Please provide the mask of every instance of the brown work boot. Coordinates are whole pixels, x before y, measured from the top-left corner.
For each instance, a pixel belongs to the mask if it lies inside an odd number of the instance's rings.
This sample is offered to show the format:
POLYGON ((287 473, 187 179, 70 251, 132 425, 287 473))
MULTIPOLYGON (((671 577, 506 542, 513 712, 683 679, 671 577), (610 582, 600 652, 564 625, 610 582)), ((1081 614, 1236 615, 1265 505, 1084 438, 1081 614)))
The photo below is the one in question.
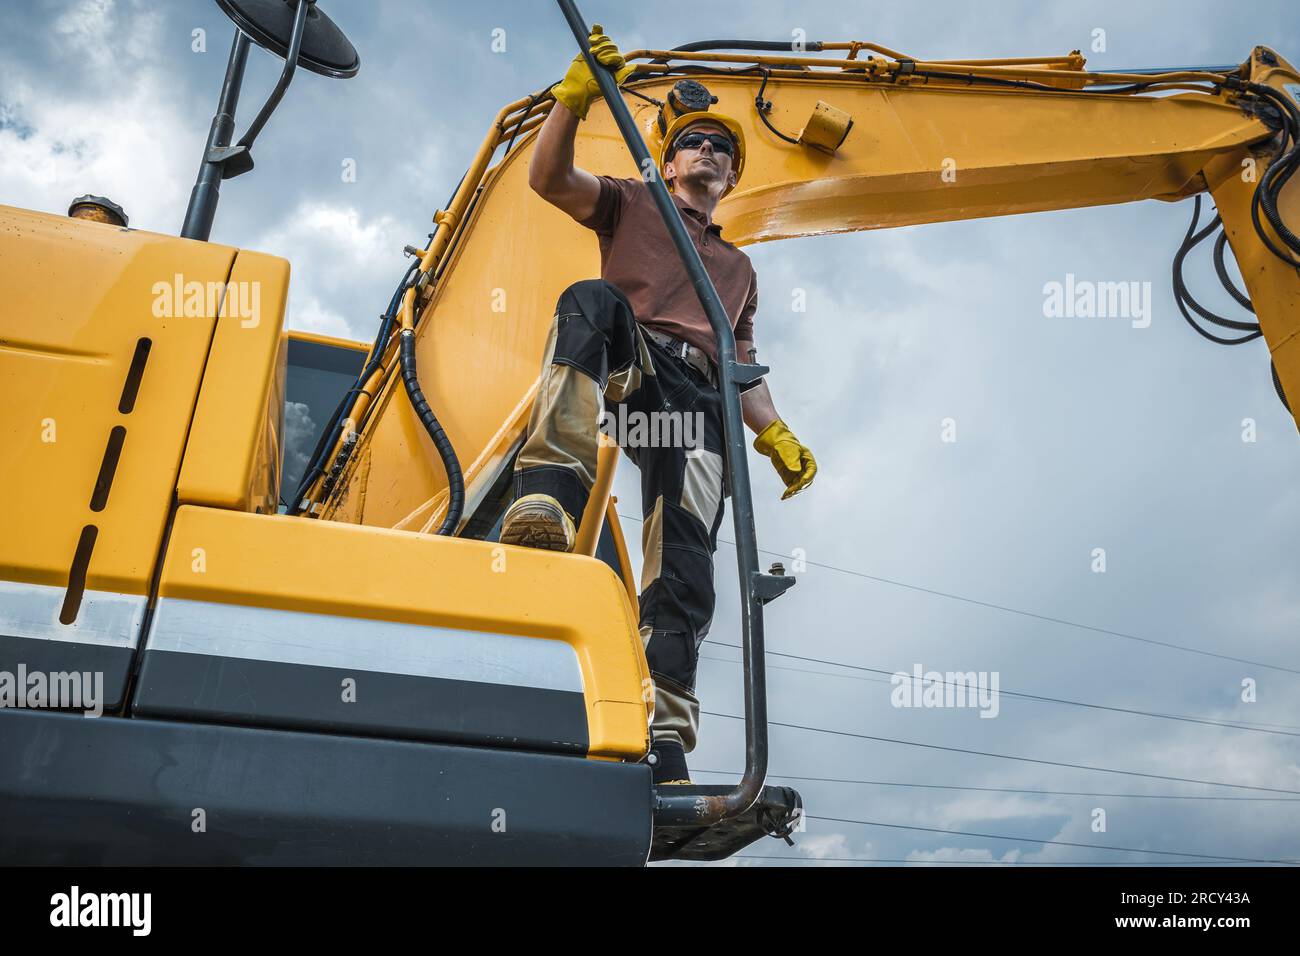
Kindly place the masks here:
POLYGON ((576 529, 573 521, 556 499, 547 494, 536 493, 522 496, 512 504, 505 514, 499 539, 501 543, 561 552, 573 552, 576 542, 576 529))

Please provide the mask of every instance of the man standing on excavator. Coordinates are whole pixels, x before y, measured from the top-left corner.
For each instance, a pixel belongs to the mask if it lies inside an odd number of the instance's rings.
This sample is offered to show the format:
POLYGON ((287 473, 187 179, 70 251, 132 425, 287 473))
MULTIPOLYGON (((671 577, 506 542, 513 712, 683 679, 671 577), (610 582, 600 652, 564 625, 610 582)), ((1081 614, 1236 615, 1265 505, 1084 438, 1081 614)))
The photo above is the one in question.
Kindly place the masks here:
MULTIPOLYGON (((708 633, 714 610, 713 560, 725 495, 723 421, 713 332, 646 185, 642 180, 597 176, 573 165, 576 128, 601 93, 581 54, 552 91, 557 102, 539 131, 528 175, 534 192, 598 234, 603 278, 576 282, 560 295, 545 353, 541 382, 525 441, 515 465, 515 500, 503 519, 501 542, 570 552, 596 472, 599 423, 606 412, 694 415, 704 428, 689 447, 619 441, 642 472, 643 568, 640 598, 640 630, 655 685, 652 756, 655 783, 689 783, 685 756, 696 744, 699 708, 694 692, 699 645, 708 633)), ((700 110, 679 114, 663 131, 660 171, 733 325, 738 360, 753 362, 757 277, 748 256, 725 240, 711 217, 720 199, 735 186, 744 167, 743 130, 729 117, 700 110)), ((790 496, 809 486, 817 470, 814 458, 779 417, 764 379, 743 388, 743 420, 757 435, 753 446, 772 460, 790 496)), ((621 82, 632 70, 598 24, 590 36, 591 52, 621 82)))

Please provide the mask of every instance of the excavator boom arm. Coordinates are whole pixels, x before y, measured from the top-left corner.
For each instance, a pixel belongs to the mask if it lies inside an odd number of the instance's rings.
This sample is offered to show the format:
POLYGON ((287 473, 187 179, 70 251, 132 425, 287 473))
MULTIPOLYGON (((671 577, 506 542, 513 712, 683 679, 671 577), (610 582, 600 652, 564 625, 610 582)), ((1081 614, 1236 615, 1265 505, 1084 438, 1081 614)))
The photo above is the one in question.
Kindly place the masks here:
MULTIPOLYGON (((654 152, 661 105, 684 76, 706 83, 719 111, 741 122, 747 145, 744 181, 716 211, 726 238, 737 245, 814 235, 1156 199, 1173 201, 1209 190, 1217 202, 1284 391, 1300 395, 1300 273, 1269 252, 1251 222, 1253 189, 1280 152, 1277 119, 1258 98, 1241 94, 1242 83, 1260 83, 1296 96, 1300 80, 1292 66, 1261 46, 1232 75, 1194 70, 1149 74, 1088 74, 1079 55, 987 61, 916 61, 876 44, 813 44, 818 51, 848 50, 846 57, 637 50, 638 72, 624 86, 624 100, 654 152), (885 54, 855 59, 864 50, 885 54)), ((536 132, 552 103, 546 90, 502 109, 451 203, 435 217, 440 229, 420 261, 426 280, 411 300, 422 386, 463 465, 467 516, 486 500, 521 439, 537 384, 539 361, 557 294, 571 282, 600 273, 595 238, 531 192, 526 177, 536 132)), ((439 456, 401 391, 399 376, 390 374, 371 405, 321 514, 332 519, 428 532, 446 516, 447 482, 439 456)), ((578 135, 574 161, 595 173, 633 177, 637 172, 607 107, 597 103, 578 135)), ((1282 219, 1300 222, 1300 193, 1282 193, 1282 219)))

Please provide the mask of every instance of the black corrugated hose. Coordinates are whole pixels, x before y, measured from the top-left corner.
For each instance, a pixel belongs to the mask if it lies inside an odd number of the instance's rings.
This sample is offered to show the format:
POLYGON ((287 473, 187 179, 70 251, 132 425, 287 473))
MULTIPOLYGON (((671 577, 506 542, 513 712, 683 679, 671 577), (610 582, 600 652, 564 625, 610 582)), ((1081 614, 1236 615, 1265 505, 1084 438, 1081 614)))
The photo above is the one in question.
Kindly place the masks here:
POLYGON ((1283 132, 1282 152, 1261 179, 1252 198, 1252 219, 1259 236, 1269 250, 1281 260, 1294 267, 1300 265, 1300 237, 1290 230, 1282 220, 1277 207, 1280 190, 1300 166, 1300 112, 1287 96, 1265 85, 1247 82, 1243 88, 1266 99, 1276 108, 1283 132), (1285 248, 1279 248, 1261 226, 1259 215, 1261 209, 1285 248))
POLYGON ((341 398, 319 439, 286 514, 293 516, 302 513, 301 505, 308 490, 313 482, 324 473, 325 457, 333 448, 342 432, 345 413, 370 377, 379 366, 383 351, 396 318, 396 311, 406 287, 418 265, 418 261, 409 266, 390 302, 388 309, 381 318, 380 328, 366 362, 354 385, 341 398))
POLYGON ((454 534, 464 509, 465 499, 463 475, 454 449, 424 396, 418 380, 414 330, 406 329, 400 333, 399 349, 402 379, 412 406, 439 453, 448 477, 449 491, 448 513, 436 533, 441 536, 454 534))
MULTIPOLYGON (((1201 336, 1220 345, 1236 345, 1246 343, 1262 336, 1262 331, 1258 323, 1235 321, 1216 314, 1199 304, 1187 288, 1183 276, 1184 262, 1189 252, 1217 229, 1223 229, 1220 217, 1216 214, 1206 227, 1197 232, 1201 206, 1201 196, 1197 194, 1193 207, 1193 216, 1182 244, 1174 257, 1173 268, 1173 286, 1176 305, 1188 324, 1201 336), (1220 327, 1245 333, 1235 338, 1221 337, 1200 326, 1189 313, 1189 308, 1204 319, 1220 327)), ((1215 270, 1221 283, 1230 296, 1244 308, 1254 313, 1254 308, 1249 298, 1236 287, 1227 270, 1224 260, 1227 233, 1220 231, 1214 250, 1215 270)), ((1271 364, 1271 377, 1277 396, 1289 413, 1291 408, 1277 372, 1275 364, 1271 364)))
MULTIPOLYGON (((401 300, 419 264, 419 258, 410 264, 392 297, 387 310, 381 317, 381 323, 367 360, 353 387, 344 394, 318 441, 287 513, 292 516, 302 513, 301 504, 310 485, 325 472, 325 457, 333 448, 342 432, 345 413, 370 377, 379 366, 394 325, 401 300)), ((449 207, 463 183, 466 173, 462 177, 443 206, 449 207)), ((429 235, 425 250, 430 247, 441 226, 437 225, 429 235)))

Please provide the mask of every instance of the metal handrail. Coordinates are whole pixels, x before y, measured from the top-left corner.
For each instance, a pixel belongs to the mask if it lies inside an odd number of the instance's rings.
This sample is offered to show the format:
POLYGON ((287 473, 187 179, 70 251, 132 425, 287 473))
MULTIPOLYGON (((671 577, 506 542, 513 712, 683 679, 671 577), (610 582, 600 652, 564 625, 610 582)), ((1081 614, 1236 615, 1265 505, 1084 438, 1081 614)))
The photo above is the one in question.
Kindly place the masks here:
POLYGON ((573 0, 557 1, 659 211, 712 328, 716 343, 735 538, 740 580, 746 739, 746 763, 744 775, 733 789, 719 796, 672 796, 662 790, 656 794, 655 820, 662 825, 692 824, 705 826, 746 812, 761 795, 767 770, 768 742, 762 605, 792 586, 794 578, 764 574, 759 569, 755 527, 739 386, 755 381, 768 371, 764 366, 737 363, 734 333, 723 305, 667 189, 610 72, 593 58, 588 43, 588 29, 573 0))

